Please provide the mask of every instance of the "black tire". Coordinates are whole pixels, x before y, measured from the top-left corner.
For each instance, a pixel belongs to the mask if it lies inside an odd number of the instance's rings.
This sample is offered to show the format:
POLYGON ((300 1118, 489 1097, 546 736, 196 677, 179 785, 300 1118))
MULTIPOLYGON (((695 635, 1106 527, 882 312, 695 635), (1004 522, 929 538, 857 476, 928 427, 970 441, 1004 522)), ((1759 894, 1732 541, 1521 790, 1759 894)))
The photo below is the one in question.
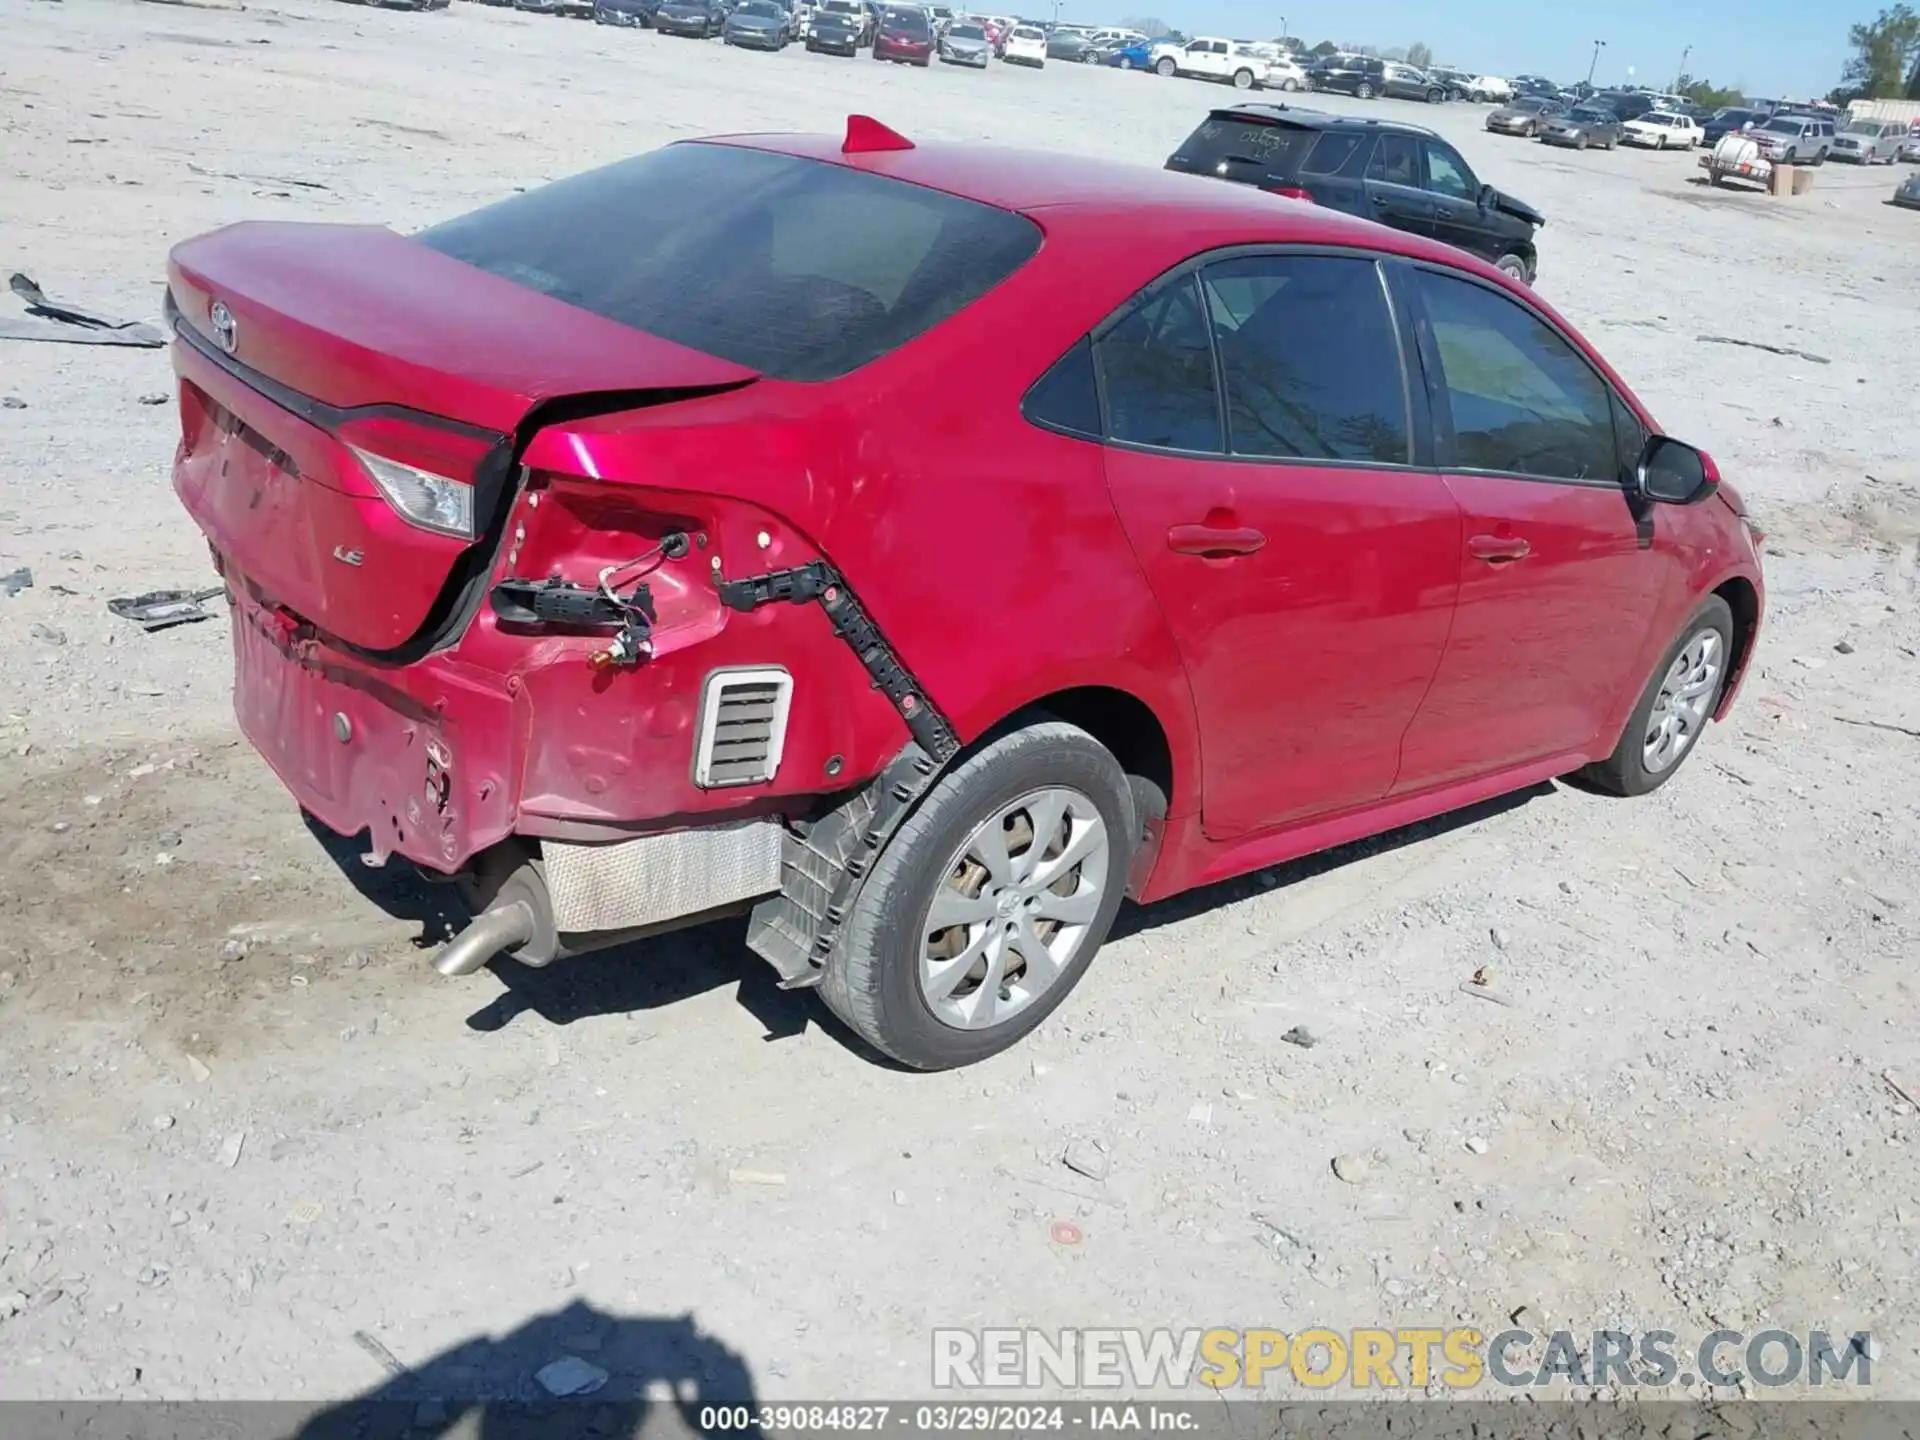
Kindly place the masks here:
POLYGON ((1512 250, 1501 255, 1495 263, 1497 269, 1526 285, 1530 285, 1532 270, 1524 255, 1512 250))
POLYGON ((1235 71, 1232 77, 1232 86, 1239 90, 1248 90, 1253 88, 1255 78, 1251 70, 1243 68, 1235 71))
POLYGON ((1369 83, 1361 82, 1354 90, 1355 97, 1361 100, 1370 100, 1374 94, 1373 88, 1369 83))
POLYGON ((1122 898, 1135 829, 1130 783, 1112 754, 1082 729, 1039 716, 1033 722, 987 742, 940 779, 882 851, 860 893, 819 990, 825 1003, 869 1044, 900 1063, 922 1071, 969 1065, 1006 1050, 1042 1023, 1076 986, 1109 930, 1122 898), (1004 1022, 978 1030, 957 1029, 938 1020, 921 992, 917 973, 923 939, 919 926, 953 856, 987 817, 1025 793, 1048 785, 1071 786, 1093 803, 1108 831, 1108 861, 1100 907, 1065 969, 1052 986, 1004 1022))
POLYGON ((1174 76, 1177 70, 1177 63, 1170 57, 1164 57, 1153 65, 1154 72, 1164 78, 1170 78, 1174 76))
POLYGON ((1429 90, 1425 96, 1427 103, 1434 104, 1444 103, 1446 97, 1445 93, 1439 90, 1429 90))
POLYGON ((1723 670, 1706 713, 1709 717, 1717 706, 1733 670, 1733 619, 1729 605, 1717 595, 1709 596, 1687 621, 1670 647, 1662 654, 1612 753, 1607 759, 1578 771, 1578 778, 1594 788, 1616 796, 1633 797, 1650 793, 1678 773, 1700 741, 1697 732, 1673 763, 1659 773, 1646 770, 1642 743, 1668 671, 1682 650, 1704 630, 1718 631, 1723 649, 1723 670))

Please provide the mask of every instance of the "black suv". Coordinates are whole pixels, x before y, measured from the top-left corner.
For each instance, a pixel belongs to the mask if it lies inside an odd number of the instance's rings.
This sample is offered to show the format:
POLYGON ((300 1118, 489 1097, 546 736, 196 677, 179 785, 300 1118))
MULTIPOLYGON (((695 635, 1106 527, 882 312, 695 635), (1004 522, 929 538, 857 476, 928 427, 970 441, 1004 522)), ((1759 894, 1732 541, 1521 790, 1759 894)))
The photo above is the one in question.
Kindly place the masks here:
POLYGON ((1478 180, 1458 151, 1432 131, 1417 126, 1335 115, 1276 104, 1253 103, 1215 110, 1167 161, 1167 169, 1245 183, 1446 242, 1489 261, 1516 279, 1531 283, 1538 269, 1534 234, 1546 221, 1536 210, 1478 180))
POLYGON ((1313 62, 1307 69, 1308 80, 1313 90, 1351 95, 1361 99, 1371 99, 1381 93, 1385 80, 1386 63, 1374 57, 1336 54, 1323 57, 1313 62))

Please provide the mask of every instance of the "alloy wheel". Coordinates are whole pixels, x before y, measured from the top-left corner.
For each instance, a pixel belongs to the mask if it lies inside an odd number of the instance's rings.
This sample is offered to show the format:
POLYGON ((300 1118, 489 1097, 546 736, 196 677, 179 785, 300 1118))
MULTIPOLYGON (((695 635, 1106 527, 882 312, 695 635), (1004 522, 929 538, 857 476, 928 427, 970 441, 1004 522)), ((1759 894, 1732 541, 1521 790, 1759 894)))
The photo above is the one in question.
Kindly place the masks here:
POLYGON ((1011 1019, 1048 992, 1071 967, 1102 905, 1109 863, 1108 827, 1090 797, 1070 788, 1052 787, 1025 794, 988 815, 954 854, 922 920, 918 977, 922 998, 938 1021, 955 1029, 983 1029, 1011 1019))
POLYGON ((1703 729, 1711 707, 1718 694, 1725 665, 1725 647, 1719 631, 1708 628, 1696 632, 1673 661, 1661 683, 1643 739, 1643 765, 1649 774, 1660 774, 1677 764, 1703 729))

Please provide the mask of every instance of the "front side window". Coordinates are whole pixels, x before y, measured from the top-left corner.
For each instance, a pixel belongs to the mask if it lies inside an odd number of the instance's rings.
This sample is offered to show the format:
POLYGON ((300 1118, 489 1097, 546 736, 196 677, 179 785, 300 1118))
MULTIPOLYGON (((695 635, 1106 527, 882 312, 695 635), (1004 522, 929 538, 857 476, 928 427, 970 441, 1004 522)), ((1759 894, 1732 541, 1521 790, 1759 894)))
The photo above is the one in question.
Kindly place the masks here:
POLYGON ((1259 256, 1218 262, 1202 272, 1226 399, 1229 451, 1238 455, 1287 459, 1405 464, 1410 459, 1406 391, 1393 318, 1376 264, 1366 259, 1319 256, 1259 256))
POLYGON ((1223 442, 1209 328, 1196 276, 1188 274, 1149 289, 1098 341, 1097 360, 1106 399, 1109 437, 1116 441, 1160 448, 1219 453, 1223 442))
POLYGON ((1523 305, 1479 284, 1427 270, 1415 271, 1441 364, 1444 399, 1454 432, 1458 467, 1566 480, 1615 481, 1619 472, 1610 389, 1566 340, 1523 305))
POLYGON ((1427 166, 1427 188, 1438 193, 1463 200, 1477 199, 1477 188, 1472 174, 1461 157, 1449 147, 1437 141, 1429 140, 1425 142, 1427 166))

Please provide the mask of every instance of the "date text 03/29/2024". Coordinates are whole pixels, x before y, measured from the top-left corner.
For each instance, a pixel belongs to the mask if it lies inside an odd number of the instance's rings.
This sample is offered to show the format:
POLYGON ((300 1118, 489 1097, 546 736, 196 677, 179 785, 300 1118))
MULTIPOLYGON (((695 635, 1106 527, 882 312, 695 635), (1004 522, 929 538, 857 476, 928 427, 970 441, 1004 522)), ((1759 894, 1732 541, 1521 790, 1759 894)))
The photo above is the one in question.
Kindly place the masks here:
POLYGON ((702 1434, 740 1433, 759 1434, 902 1432, 938 1434, 987 1432, 1015 1434, 1074 1431, 1191 1433, 1201 1428, 1200 1406, 1190 1403, 1077 1403, 1069 1404, 809 1404, 719 1405, 702 1407, 697 1420, 702 1434))

